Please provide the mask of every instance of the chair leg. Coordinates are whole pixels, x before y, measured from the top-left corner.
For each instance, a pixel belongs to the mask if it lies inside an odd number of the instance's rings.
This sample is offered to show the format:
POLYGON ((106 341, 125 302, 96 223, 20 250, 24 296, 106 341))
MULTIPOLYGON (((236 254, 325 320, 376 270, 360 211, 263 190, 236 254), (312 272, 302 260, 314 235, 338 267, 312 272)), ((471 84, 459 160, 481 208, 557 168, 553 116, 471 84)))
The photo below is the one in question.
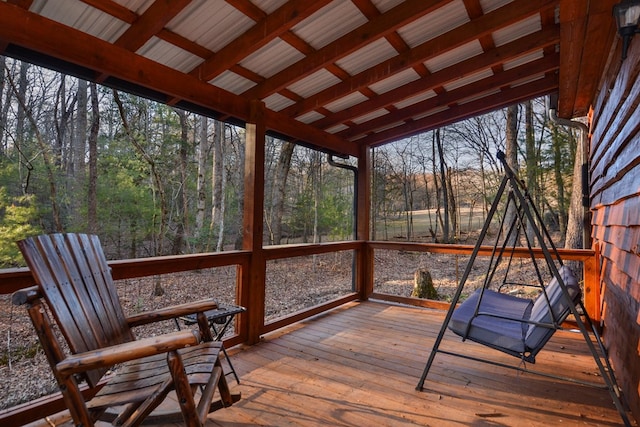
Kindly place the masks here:
POLYGON ((170 378, 165 381, 156 391, 143 402, 134 403, 129 405, 116 419, 113 423, 113 425, 121 425, 124 427, 135 427, 140 425, 145 419, 165 398, 171 389, 174 381, 170 378))
POLYGON ((175 350, 167 354, 167 360, 170 372, 173 379, 174 386, 179 405, 184 418, 185 426, 190 427, 202 427, 202 423, 198 416, 194 400, 181 357, 175 350))

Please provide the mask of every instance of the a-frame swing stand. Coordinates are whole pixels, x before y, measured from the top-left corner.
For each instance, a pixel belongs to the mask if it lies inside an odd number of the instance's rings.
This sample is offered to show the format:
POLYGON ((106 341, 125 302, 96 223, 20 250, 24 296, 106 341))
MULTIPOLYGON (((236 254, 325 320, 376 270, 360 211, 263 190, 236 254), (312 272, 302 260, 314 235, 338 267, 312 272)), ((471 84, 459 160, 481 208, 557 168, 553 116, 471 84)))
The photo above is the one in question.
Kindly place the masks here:
MULTIPOLYGON (((498 152, 497 158, 502 162, 505 173, 478 239, 454 296, 416 389, 421 392, 437 353, 441 353, 501 367, 599 388, 607 388, 625 426, 631 426, 613 370, 610 364, 606 350, 596 326, 592 323, 580 298, 574 299, 575 293, 568 285, 557 267, 555 262, 563 263, 524 185, 520 182, 511 168, 507 165, 504 153, 498 152), (598 367, 605 384, 592 383, 537 371, 440 349, 441 344, 446 331, 450 324, 463 290, 499 205, 502 197, 508 189, 507 208, 513 202, 516 214, 500 249, 499 245, 500 233, 496 239, 491 260, 496 256, 501 259, 506 250, 507 241, 516 242, 512 233, 516 228, 516 222, 521 229, 525 223, 533 224, 532 230, 551 274, 559 287, 566 314, 572 315, 598 367), (594 345, 586 325, 589 325, 598 347, 594 345)), ((535 354, 543 348, 555 329, 559 329, 562 319, 558 322, 550 310, 553 325, 534 325, 554 329, 547 333, 547 337, 534 348, 529 348, 521 352, 484 343, 480 340, 473 340, 520 358, 524 361, 535 362, 535 354)), ((538 275, 540 277, 530 242, 527 237, 527 244, 538 275)), ((506 318, 496 315, 496 330, 500 330, 501 322, 506 318)), ((469 322, 466 333, 458 333, 466 340, 473 317, 469 322)), ((488 270, 485 287, 492 278, 493 272, 488 270)), ((478 315, 481 300, 478 301, 474 316, 478 315)), ((522 320, 523 323, 536 323, 529 320, 522 320)))

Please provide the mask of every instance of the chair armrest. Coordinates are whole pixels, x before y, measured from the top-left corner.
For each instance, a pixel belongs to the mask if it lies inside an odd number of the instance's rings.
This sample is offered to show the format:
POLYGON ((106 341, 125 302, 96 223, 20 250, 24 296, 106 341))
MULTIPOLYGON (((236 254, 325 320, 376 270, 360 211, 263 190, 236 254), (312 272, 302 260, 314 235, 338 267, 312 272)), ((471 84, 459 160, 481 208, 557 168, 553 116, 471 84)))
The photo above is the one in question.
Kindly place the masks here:
POLYGON ((200 344, 200 336, 197 331, 189 330, 184 330, 147 338, 76 354, 70 355, 56 365, 56 370, 61 374, 65 376, 100 368, 107 368, 120 363, 196 345, 200 344))
POLYGON ((210 310, 215 309, 219 306, 216 301, 212 299, 203 300, 177 305, 156 310, 133 315, 126 318, 126 320, 130 327, 133 327, 155 322, 173 319, 195 313, 204 312, 210 310))

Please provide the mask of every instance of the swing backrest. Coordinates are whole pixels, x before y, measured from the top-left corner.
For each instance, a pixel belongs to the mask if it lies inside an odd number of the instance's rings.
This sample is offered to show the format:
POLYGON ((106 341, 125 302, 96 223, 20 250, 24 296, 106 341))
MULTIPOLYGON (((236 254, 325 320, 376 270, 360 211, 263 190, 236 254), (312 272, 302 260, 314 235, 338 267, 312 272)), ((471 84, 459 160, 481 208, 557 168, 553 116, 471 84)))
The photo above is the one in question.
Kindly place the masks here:
MULTIPOLYGON (((560 325, 567 317, 571 311, 570 304, 577 304, 581 296, 581 291, 577 280, 570 269, 565 266, 561 266, 558 271, 569 293, 571 301, 567 301, 559 282, 555 276, 545 288, 546 296, 543 292, 537 297, 532 308, 529 320, 533 322, 548 325, 560 325)), ((525 345, 530 349, 539 349, 545 344, 554 332, 554 328, 533 324, 531 324, 525 337, 525 345)))

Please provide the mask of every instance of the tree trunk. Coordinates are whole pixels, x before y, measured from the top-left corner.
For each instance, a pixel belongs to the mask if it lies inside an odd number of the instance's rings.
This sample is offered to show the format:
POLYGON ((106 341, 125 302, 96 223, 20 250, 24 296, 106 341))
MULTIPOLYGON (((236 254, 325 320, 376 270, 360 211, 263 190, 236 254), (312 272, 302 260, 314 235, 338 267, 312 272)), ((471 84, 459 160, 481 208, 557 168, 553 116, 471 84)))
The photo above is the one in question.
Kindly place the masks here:
POLYGON ((88 198, 88 229, 90 233, 98 233, 97 206, 97 185, 98 177, 97 173, 98 139, 100 124, 99 99, 98 101, 97 85, 91 82, 91 100, 92 120, 89 138, 88 137, 89 151, 89 175, 88 190, 87 194, 88 198))
POLYGON ((559 136, 558 126, 553 126, 552 139, 554 158, 554 175, 557 193, 560 231, 561 235, 565 235, 567 227, 567 216, 564 180, 562 174, 562 160, 561 139, 559 136))
POLYGON ((201 236, 204 229, 204 224, 206 201, 205 185, 206 171, 206 161, 209 150, 208 137, 208 118, 202 115, 200 122, 200 130, 197 160, 198 167, 196 185, 197 199, 196 203, 195 234, 197 237, 201 236))
POLYGON ((186 244, 186 235, 188 228, 188 197, 186 189, 187 185, 188 149, 188 124, 186 111, 182 110, 174 109, 179 118, 181 132, 178 157, 179 161, 180 185, 178 190, 177 199, 180 206, 176 209, 177 213, 176 218, 176 230, 173 241, 172 254, 178 254, 182 253, 186 244))
POLYGON ((433 300, 438 300, 438 294, 434 286, 432 278, 429 271, 425 268, 420 268, 415 271, 414 278, 414 287, 411 296, 414 297, 433 300))
POLYGON ((583 157, 583 152, 584 148, 582 143, 578 142, 576 146, 573 173, 573 183, 566 231, 565 244, 565 248, 580 249, 584 246, 583 238, 584 226, 584 208, 582 204, 583 186, 582 173, 583 157))
MULTIPOLYGON (((507 107, 506 126, 506 145, 505 150, 507 164, 516 174, 518 170, 517 149, 517 135, 518 121, 517 117, 518 111, 518 104, 507 107)), ((503 232, 505 236, 511 226, 516 219, 516 210, 514 205, 510 203, 509 208, 505 214, 505 228, 503 232)), ((511 237, 507 243, 507 244, 512 245, 515 243, 516 237, 515 233, 512 233, 511 237)))
POLYGON ((440 163, 440 179, 442 188, 444 217, 443 232, 443 241, 447 243, 451 242, 450 227, 449 220, 450 222, 449 203, 449 192, 446 175, 447 167, 444 156, 444 152, 440 135, 440 128, 436 132, 436 143, 438 151, 440 163))
POLYGON ((214 231, 218 231, 218 237, 222 226, 221 209, 223 193, 222 191, 223 185, 223 139, 223 129, 222 122, 215 120, 214 123, 213 149, 212 156, 212 201, 210 231, 212 235, 214 231))
POLYGON ((273 206, 272 221, 272 243, 276 245, 281 244, 282 234, 282 218, 284 210, 286 189, 286 185, 290 169, 292 156, 295 148, 295 144, 291 142, 284 142, 280 152, 276 169, 276 175, 274 181, 274 189, 272 205, 273 206))
MULTIPOLYGON (((536 151, 533 124, 533 114, 532 103, 530 100, 525 103, 525 131, 526 169, 527 177, 526 184, 532 200, 535 201, 537 192, 537 178, 538 160, 536 155, 536 151)), ((527 220, 526 234, 528 240, 532 246, 536 246, 536 241, 534 229, 535 225, 527 220)))

